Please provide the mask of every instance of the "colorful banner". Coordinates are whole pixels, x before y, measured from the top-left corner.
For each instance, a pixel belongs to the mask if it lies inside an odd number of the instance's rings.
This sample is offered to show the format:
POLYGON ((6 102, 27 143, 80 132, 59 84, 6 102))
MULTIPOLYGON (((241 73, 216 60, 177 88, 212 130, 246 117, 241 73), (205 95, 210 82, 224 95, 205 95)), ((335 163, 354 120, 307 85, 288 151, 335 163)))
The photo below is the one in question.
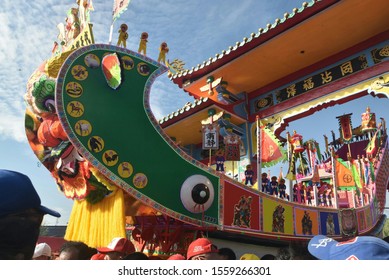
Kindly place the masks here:
POLYGON ((355 184, 354 177, 351 170, 348 167, 346 162, 339 158, 337 158, 335 162, 335 167, 337 179, 338 186, 341 187, 355 187, 355 184))
POLYGON ((267 167, 272 166, 285 159, 286 159, 286 153, 284 149, 282 149, 280 141, 279 141, 271 130, 264 126, 262 126, 260 131, 261 135, 261 162, 263 167, 267 167))
POLYGON ((113 9, 113 14, 112 12, 113 18, 113 22, 117 20, 121 15, 124 11, 126 11, 129 4, 131 0, 114 0, 113 9))
POLYGON ((351 116, 353 114, 349 114, 345 115, 337 117, 339 123, 341 135, 341 139, 342 138, 344 142, 348 142, 352 139, 353 135, 352 131, 351 116))

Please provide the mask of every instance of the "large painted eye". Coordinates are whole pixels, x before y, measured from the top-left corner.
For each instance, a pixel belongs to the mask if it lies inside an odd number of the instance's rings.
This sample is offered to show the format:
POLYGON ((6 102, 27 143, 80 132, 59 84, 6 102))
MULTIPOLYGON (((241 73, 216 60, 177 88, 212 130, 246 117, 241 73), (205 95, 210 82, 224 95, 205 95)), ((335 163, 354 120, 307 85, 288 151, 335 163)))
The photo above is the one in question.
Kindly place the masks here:
POLYGON ((185 208, 189 211, 193 213, 200 213, 206 211, 212 204, 214 197, 214 189, 212 184, 209 179, 202 175, 194 175, 187 178, 182 185, 180 194, 181 200, 185 208))

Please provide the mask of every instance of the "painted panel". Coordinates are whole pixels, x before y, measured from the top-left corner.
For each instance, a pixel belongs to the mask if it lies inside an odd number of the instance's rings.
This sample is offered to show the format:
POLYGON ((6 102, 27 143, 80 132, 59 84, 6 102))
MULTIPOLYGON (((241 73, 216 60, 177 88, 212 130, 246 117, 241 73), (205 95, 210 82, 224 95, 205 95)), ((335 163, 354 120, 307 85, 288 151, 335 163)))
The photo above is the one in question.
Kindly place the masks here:
POLYGON ((293 208, 290 206, 277 199, 273 200, 274 199, 263 198, 263 230, 266 232, 280 233, 287 234, 294 234, 293 212, 293 208))
POLYGON ((247 229, 260 230, 260 225, 259 221, 260 213, 260 207, 259 196, 256 194, 236 185, 234 185, 230 182, 225 182, 223 211, 224 215, 224 225, 247 229))
POLYGON ((296 235, 315 235, 319 234, 319 216, 317 211, 313 211, 301 208, 295 208, 295 227, 296 235))
POLYGON ((321 234, 326 235, 340 235, 340 233, 339 218, 338 213, 332 212, 320 212, 320 224, 321 234))

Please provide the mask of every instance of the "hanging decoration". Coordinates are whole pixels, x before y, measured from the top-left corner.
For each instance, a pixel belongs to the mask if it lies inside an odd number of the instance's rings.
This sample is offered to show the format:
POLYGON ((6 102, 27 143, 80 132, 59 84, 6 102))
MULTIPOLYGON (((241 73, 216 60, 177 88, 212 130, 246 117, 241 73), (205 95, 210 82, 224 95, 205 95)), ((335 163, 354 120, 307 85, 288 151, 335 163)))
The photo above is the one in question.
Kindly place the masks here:
POLYGON ((225 149, 225 160, 232 161, 239 161, 240 159, 240 137, 236 135, 228 135, 224 137, 225 149))

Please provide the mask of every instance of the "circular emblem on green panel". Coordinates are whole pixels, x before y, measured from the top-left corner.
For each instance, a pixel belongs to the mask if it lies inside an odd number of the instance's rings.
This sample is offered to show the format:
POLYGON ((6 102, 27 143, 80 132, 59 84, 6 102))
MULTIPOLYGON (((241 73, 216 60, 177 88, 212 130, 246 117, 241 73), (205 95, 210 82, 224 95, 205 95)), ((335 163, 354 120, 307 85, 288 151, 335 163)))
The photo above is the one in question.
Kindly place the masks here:
POLYGON ((130 70, 134 68, 134 62, 132 58, 128 56, 123 56, 121 59, 123 68, 126 70, 130 70))
POLYGON ((102 151, 104 148, 104 141, 101 137, 97 136, 92 136, 88 141, 88 147, 91 151, 96 153, 102 151))
POLYGON ((67 105, 66 109, 68 114, 73 117, 78 117, 82 116, 84 112, 84 108, 83 104, 77 101, 72 101, 67 105))
POLYGON ((105 165, 109 166, 113 166, 116 165, 119 159, 119 155, 113 150, 108 150, 104 152, 103 155, 102 159, 105 165))
POLYGON ((78 82, 70 82, 66 84, 66 89, 65 87, 66 92, 69 96, 73 98, 77 98, 81 96, 83 92, 83 88, 82 87, 78 82))
POLYGON ((72 76, 77 80, 81 80, 79 81, 85 80, 88 76, 88 72, 86 68, 84 66, 80 65, 76 65, 72 67, 71 72, 72 76))
POLYGON ((131 164, 128 162, 121 162, 118 167, 118 171, 119 175, 123 178, 127 178, 131 176, 133 172, 133 168, 131 164))
POLYGON ((86 120, 79 120, 75 125, 75 130, 78 135, 83 136, 88 136, 92 131, 92 127, 90 123, 86 120))
POLYGON ((133 179, 133 183, 136 188, 141 188, 139 189, 146 187, 148 180, 146 175, 142 173, 136 173, 133 179))
POLYGON ((100 65, 100 59, 96 56, 98 55, 92 54, 87 54, 84 59, 85 64, 89 67, 92 68, 98 68, 100 65))
POLYGON ((137 65, 137 67, 138 73, 144 76, 145 76, 149 75, 150 71, 150 68, 148 64, 142 62, 137 65))

